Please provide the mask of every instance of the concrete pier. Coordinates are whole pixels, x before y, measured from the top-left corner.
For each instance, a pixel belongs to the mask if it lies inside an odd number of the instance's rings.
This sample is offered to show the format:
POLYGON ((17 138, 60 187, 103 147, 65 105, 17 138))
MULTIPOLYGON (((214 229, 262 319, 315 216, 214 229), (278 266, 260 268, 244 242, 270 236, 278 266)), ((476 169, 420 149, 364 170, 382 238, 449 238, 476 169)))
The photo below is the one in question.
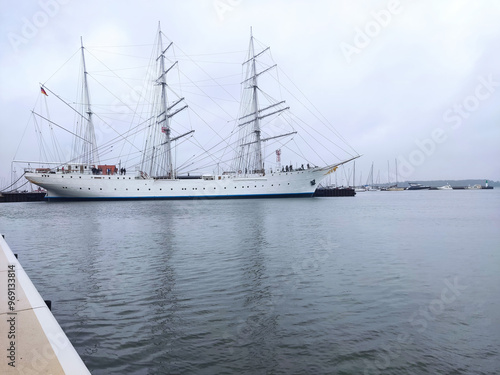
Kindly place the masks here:
POLYGON ((0 374, 4 375, 13 374, 67 374, 91 374, 85 365, 26 273, 6 242, 0 234, 0 374))

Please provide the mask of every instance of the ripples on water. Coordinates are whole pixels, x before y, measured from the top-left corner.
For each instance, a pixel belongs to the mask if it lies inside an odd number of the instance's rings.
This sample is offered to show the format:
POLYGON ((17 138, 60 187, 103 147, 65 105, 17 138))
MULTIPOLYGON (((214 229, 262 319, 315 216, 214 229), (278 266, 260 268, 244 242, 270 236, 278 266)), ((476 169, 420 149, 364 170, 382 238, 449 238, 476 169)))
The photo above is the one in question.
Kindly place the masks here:
POLYGON ((480 191, 366 192, 351 198, 332 198, 265 200, 49 203, 1 204, 0 229, 44 298, 53 300, 53 312, 93 374, 481 374, 495 374, 500 367, 500 271, 500 192, 480 191))

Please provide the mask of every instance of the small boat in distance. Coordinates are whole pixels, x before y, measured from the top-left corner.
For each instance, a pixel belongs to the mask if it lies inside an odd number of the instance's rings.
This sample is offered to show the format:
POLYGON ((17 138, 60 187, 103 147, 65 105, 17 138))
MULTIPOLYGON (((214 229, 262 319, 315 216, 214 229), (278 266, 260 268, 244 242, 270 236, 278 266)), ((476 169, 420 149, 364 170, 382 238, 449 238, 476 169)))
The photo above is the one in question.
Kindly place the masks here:
POLYGON ((408 187, 404 190, 429 190, 430 188, 430 186, 425 186, 421 184, 417 183, 409 183, 409 187, 408 187))
POLYGON ((478 184, 476 184, 472 186, 468 186, 467 189, 474 190, 478 190, 482 189, 482 186, 478 184))
POLYGON ((447 184, 446 185, 438 187, 437 186, 437 190, 452 190, 454 189, 450 186, 452 185, 447 184))
POLYGON ((406 189, 402 187, 398 187, 397 184, 392 186, 391 186, 385 189, 387 190, 384 191, 403 191, 406 189))

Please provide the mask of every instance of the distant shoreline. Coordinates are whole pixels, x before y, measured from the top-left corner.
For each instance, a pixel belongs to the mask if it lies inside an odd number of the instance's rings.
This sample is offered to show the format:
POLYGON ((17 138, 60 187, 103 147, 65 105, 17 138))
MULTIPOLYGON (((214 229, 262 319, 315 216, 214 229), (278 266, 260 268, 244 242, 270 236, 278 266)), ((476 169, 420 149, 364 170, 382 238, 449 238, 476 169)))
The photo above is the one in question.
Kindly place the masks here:
MULTIPOLYGON (((465 180, 413 180, 398 182, 398 186, 406 186, 410 183, 418 183, 427 186, 436 187, 446 185, 448 184, 452 186, 471 186, 478 185, 485 186, 488 180, 488 186, 500 187, 500 181, 496 181, 484 179, 467 179, 465 180)), ((390 183, 386 183, 374 184, 380 186, 384 186, 395 185, 395 181, 390 183)))

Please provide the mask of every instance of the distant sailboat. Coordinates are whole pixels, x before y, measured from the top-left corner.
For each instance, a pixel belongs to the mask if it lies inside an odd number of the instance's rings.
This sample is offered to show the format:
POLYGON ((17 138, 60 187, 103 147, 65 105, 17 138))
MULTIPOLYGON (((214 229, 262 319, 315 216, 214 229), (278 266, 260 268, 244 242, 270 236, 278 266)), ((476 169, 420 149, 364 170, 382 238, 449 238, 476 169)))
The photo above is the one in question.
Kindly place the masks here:
POLYGON ((370 173, 367 180, 366 191, 372 191, 370 192, 376 191, 380 191, 380 188, 374 186, 373 177, 373 173, 374 163, 372 162, 370 173), (368 182, 371 182, 371 184, 368 184, 368 182))
POLYGON ((387 188, 386 191, 403 191, 406 190, 402 187, 398 187, 398 174, 397 159, 395 159, 395 172, 396 184, 387 188))
POLYGON ((363 187, 359 186, 357 188, 355 181, 356 174, 355 171, 355 160, 353 163, 353 187, 356 193, 357 192, 364 192, 367 190, 363 187))

